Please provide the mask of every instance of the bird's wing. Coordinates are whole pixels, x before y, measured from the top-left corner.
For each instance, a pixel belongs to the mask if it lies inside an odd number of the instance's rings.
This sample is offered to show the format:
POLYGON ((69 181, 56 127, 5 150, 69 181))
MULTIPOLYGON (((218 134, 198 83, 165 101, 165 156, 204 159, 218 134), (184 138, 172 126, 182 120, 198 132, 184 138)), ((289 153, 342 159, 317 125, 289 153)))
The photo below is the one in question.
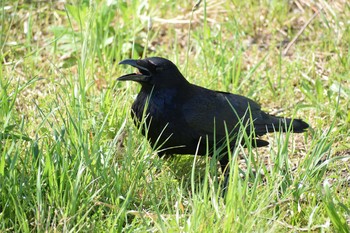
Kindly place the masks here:
POLYGON ((255 131, 259 130, 259 134, 256 131, 256 135, 266 134, 266 131, 263 118, 264 118, 266 114, 262 115, 261 109, 259 105, 250 99, 245 97, 224 92, 217 92, 206 89, 201 89, 191 97, 183 106, 183 112, 187 125, 193 130, 198 133, 199 136, 208 136, 210 140, 213 136, 215 130, 215 135, 222 138, 226 136, 226 128, 229 133, 239 132, 240 123, 245 125, 249 119, 257 120, 260 126, 257 127, 254 122, 255 131))

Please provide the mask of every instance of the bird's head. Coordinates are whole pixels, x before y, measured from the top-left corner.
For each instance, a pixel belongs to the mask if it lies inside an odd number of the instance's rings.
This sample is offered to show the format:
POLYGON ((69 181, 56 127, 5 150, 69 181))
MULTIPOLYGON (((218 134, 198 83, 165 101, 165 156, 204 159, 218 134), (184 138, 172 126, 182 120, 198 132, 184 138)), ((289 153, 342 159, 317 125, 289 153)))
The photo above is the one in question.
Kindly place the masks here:
POLYGON ((172 87, 175 85, 181 84, 187 81, 182 75, 174 63, 164 58, 158 57, 151 57, 149 58, 141 59, 137 60, 131 59, 127 59, 120 62, 119 64, 126 65, 130 65, 138 69, 138 72, 125 75, 121 76, 116 80, 123 81, 128 81, 128 80, 137 82, 143 85, 149 85, 153 86, 153 85, 161 87, 172 87))

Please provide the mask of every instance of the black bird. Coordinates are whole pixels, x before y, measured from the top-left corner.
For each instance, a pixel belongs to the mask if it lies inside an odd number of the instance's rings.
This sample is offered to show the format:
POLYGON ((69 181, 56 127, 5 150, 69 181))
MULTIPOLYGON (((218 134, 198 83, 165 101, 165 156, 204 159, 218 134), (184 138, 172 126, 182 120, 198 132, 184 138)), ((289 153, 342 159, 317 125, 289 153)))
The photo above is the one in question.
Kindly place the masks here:
MULTIPOLYGON (((310 125, 299 119, 293 119, 273 116, 263 112, 257 103, 246 97, 225 92, 211 90, 189 83, 171 61, 160 57, 151 57, 138 60, 129 59, 123 60, 119 64, 130 65, 137 68, 138 72, 119 77, 118 81, 134 81, 141 84, 141 89, 133 104, 131 114, 137 127, 143 122, 143 131, 153 148, 158 148, 159 155, 168 154, 190 154, 205 155, 215 147, 219 148, 226 143, 226 135, 230 135, 230 150, 235 147, 238 133, 242 126, 248 126, 244 129, 248 134, 252 133, 253 137, 261 136, 269 132, 279 131, 284 132, 289 129, 296 133, 304 132, 310 125), (251 133, 250 128, 255 128, 251 133)), ((266 146, 269 142, 254 137, 251 146, 257 147, 266 146)), ((224 169, 229 162, 227 154, 223 153, 219 159, 221 165, 224 169)))

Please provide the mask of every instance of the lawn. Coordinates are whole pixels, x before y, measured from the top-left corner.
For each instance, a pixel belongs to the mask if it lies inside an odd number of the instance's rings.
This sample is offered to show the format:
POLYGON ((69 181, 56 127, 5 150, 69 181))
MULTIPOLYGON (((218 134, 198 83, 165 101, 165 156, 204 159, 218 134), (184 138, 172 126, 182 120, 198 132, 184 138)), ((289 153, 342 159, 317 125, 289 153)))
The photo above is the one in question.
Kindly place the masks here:
POLYGON ((0 2, 0 59, 0 232, 265 232, 350 232, 350 5, 347 0, 319 1, 300 0, 282 1, 269 0, 225 1, 129 1, 107 0, 25 1, 5 0, 0 2), (222 194, 223 174, 215 160, 207 156, 201 157, 188 155, 159 158, 156 148, 152 148, 134 125, 130 115, 131 105, 140 88, 136 83, 115 81, 121 75, 134 72, 133 68, 117 65, 122 59, 142 57, 161 56, 173 61, 189 81, 207 88, 244 95, 260 103, 264 111, 281 116, 300 118, 309 123, 311 128, 303 134, 273 133, 263 137, 271 143, 265 148, 239 147, 229 153, 231 160, 226 195, 222 194))

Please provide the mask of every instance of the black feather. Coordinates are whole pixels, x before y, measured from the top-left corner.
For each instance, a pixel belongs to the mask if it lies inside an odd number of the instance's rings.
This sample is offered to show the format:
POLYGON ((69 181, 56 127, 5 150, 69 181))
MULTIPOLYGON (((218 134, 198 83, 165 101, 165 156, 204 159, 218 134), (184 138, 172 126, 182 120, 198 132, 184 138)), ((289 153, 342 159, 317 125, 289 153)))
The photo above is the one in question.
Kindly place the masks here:
MULTIPOLYGON (((125 75, 117 79, 122 81, 129 80, 139 82, 142 87, 135 101, 132 106, 132 110, 136 125, 144 121, 147 128, 147 136, 151 146, 160 150, 162 154, 193 154, 204 155, 215 147, 226 145, 226 136, 229 131, 231 149, 235 148, 238 135, 244 127, 248 135, 260 136, 270 132, 278 131, 283 132, 290 130, 296 133, 303 133, 310 125, 299 119, 293 119, 273 116, 262 111, 259 104, 246 97, 225 92, 215 91, 191 84, 183 76, 175 65, 169 60, 158 57, 152 57, 141 60, 126 59, 119 64, 131 65, 139 69, 138 73, 125 75), (255 133, 251 132, 253 127, 255 133)), ((251 144, 255 147, 267 146, 268 142, 254 137, 251 144)), ((226 166, 228 158, 224 152, 220 161, 222 166, 226 166)))

